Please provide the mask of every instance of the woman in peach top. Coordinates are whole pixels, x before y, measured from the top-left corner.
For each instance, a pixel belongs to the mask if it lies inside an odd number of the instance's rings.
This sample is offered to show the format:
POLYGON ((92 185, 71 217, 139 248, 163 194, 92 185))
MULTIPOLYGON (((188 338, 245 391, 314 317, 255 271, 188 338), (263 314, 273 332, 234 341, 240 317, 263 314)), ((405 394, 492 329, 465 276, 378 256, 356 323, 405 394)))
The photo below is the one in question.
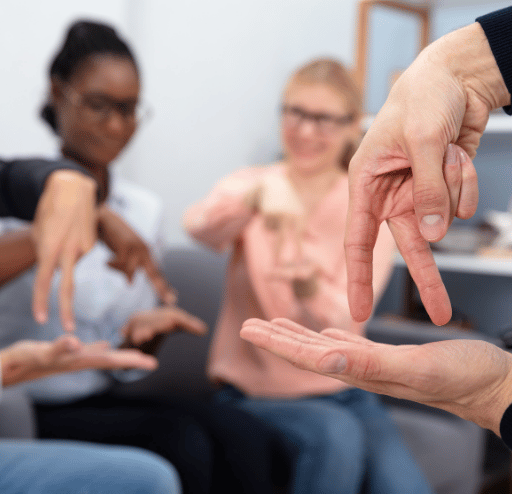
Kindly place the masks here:
MULTIPOLYGON (((285 159, 269 166, 243 169, 221 180, 206 198, 188 209, 184 217, 185 228, 197 240, 215 250, 232 249, 228 270, 225 298, 212 343, 208 368, 209 378, 225 386, 216 398, 248 411, 285 434, 294 461, 292 493, 359 493, 364 481, 372 493, 431 493, 430 488, 375 395, 349 387, 339 381, 296 368, 289 363, 240 339, 239 330, 247 318, 271 319, 285 317, 318 331, 327 327, 347 328, 358 334, 364 333, 364 326, 351 320, 347 301, 345 263, 343 243, 348 200, 348 163, 361 136, 359 95, 345 68, 335 60, 316 60, 299 69, 291 78, 284 91, 282 110, 282 137, 285 159)), ((385 288, 392 266, 394 243, 387 227, 382 226, 374 253, 374 285, 377 298, 385 288)))

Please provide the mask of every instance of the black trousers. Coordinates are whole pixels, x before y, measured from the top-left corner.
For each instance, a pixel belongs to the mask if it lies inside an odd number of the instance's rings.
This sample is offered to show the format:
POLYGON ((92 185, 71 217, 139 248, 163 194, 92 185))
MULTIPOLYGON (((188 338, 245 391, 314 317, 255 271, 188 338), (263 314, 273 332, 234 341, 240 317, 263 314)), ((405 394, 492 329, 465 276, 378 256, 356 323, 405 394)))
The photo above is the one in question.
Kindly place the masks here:
POLYGON ((211 494, 231 492, 252 494, 271 493, 277 484, 287 484, 289 467, 283 445, 285 440, 249 414, 231 407, 213 404, 183 403, 179 404, 145 400, 121 398, 107 393, 64 405, 37 405, 36 410, 39 438, 79 440, 100 443, 141 447, 159 454, 171 462, 178 469, 185 494, 211 494))

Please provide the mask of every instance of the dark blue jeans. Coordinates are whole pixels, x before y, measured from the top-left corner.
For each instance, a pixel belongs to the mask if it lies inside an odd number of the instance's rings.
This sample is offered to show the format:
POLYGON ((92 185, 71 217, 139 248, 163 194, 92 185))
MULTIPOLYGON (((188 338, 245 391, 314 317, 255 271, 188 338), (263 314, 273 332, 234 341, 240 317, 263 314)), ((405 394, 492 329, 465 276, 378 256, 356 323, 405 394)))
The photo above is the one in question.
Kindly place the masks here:
POLYGON ((369 494, 432 494, 433 492, 423 474, 405 445, 396 427, 376 395, 357 389, 350 389, 331 395, 315 396, 296 399, 272 399, 248 397, 233 387, 227 386, 216 394, 216 401, 235 406, 256 416, 285 435, 287 439, 289 453, 293 459, 292 484, 291 493, 296 494, 359 494, 364 482, 369 494))

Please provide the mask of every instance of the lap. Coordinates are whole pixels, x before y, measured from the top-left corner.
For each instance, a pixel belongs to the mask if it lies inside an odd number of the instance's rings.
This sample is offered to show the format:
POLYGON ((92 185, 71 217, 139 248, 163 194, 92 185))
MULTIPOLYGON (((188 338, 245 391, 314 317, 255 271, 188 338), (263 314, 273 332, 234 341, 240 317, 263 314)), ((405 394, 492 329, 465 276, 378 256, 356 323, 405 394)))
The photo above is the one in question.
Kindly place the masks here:
POLYGON ((0 445, 0 491, 5 494, 22 492, 33 493, 50 493, 54 494, 74 492, 107 493, 120 494, 181 493, 181 488, 178 476, 171 464, 154 454, 135 448, 124 448, 94 445, 85 443, 62 441, 17 441, 1 440, 0 445))

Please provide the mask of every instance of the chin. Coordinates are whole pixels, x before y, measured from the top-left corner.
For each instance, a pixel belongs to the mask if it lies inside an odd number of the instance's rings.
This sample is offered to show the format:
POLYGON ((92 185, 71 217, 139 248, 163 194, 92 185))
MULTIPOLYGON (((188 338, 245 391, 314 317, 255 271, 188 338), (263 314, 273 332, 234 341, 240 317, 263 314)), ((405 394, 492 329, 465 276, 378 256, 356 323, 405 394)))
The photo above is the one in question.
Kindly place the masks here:
POLYGON ((310 156, 306 157, 302 156, 293 156, 292 160, 296 168, 300 169, 304 171, 315 171, 321 168, 324 161, 322 156, 310 156))

